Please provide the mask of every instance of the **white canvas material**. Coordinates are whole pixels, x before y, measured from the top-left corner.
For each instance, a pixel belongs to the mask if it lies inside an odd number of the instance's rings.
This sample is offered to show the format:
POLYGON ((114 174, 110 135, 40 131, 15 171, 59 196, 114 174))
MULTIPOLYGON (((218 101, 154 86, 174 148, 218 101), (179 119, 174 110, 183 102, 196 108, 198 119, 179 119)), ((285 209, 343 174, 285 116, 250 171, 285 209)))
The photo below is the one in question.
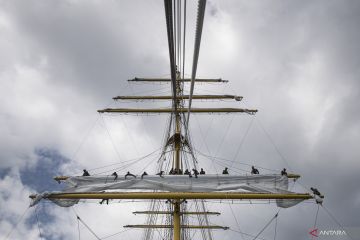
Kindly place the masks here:
MULTIPOLYGON (((153 190, 171 192, 226 192, 263 193, 293 193, 288 190, 288 180, 287 176, 273 174, 269 175, 220 175, 208 174, 206 175, 198 175, 198 177, 185 175, 164 175, 160 177, 159 175, 146 175, 142 179, 140 175, 135 177, 131 176, 126 177, 120 176, 116 179, 113 175, 101 176, 86 176, 70 177, 65 181, 66 187, 61 193, 82 192, 93 192, 116 191, 120 190, 124 192, 138 190, 153 190)), ((277 200, 278 207, 290 207, 302 201, 303 200, 277 200)), ((55 203, 61 206, 70 206, 78 202, 77 200, 62 200, 56 199, 55 203)), ((38 195, 38 198, 32 203, 34 204, 51 193, 48 192, 38 195)))

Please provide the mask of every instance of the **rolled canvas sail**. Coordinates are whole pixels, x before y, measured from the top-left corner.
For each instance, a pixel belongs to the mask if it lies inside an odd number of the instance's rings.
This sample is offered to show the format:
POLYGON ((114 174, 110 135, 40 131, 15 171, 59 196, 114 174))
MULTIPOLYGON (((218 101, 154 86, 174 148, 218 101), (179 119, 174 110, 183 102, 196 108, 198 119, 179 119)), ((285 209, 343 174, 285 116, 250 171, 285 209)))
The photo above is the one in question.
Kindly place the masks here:
MULTIPOLYGON (((141 190, 152 190, 172 192, 226 192, 231 191, 236 192, 259 193, 292 193, 288 191, 288 180, 287 176, 277 175, 219 175, 210 174, 206 175, 198 175, 198 177, 185 175, 162 175, 164 176, 155 175, 137 176, 127 176, 129 177, 120 176, 116 178, 113 176, 86 176, 70 177, 65 181, 66 187, 63 191, 64 193, 79 192, 100 192, 116 190, 128 191, 141 190)), ((301 202, 298 200, 282 200, 277 202, 278 206, 283 207, 289 207, 301 202)), ((78 201, 70 200, 59 200, 53 201, 60 206, 70 206, 78 201)), ((50 194, 46 192, 40 199, 50 194)))

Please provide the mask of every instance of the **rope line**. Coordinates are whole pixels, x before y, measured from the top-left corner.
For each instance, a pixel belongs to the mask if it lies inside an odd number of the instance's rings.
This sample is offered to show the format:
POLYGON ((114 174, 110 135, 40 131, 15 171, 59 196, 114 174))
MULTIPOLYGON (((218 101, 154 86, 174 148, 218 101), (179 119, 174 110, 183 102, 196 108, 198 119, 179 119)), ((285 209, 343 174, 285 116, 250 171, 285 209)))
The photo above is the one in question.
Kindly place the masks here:
MULTIPOLYGON (((238 231, 230 228, 229 230, 228 228, 228 230, 238 233, 242 234, 249 237, 253 237, 255 236, 244 232, 238 231)), ((260 240, 267 240, 264 238, 257 238, 260 240)))
POLYGON ((315 229, 317 222, 318 216, 320 205, 321 204, 317 204, 317 209, 314 223, 314 227, 313 228, 315 229))
POLYGON ((114 150, 117 156, 119 161, 121 161, 121 157, 120 154, 117 149, 114 142, 108 129, 106 124, 105 120, 101 114, 101 118, 103 122, 104 126, 104 128, 105 128, 111 142, 114 150))
POLYGON ((274 240, 276 240, 277 233, 277 229, 278 219, 277 217, 275 221, 274 235, 274 240))
POLYGON ((22 220, 26 214, 30 207, 27 207, 25 210, 18 219, 16 223, 15 224, 8 233, 5 237, 4 240, 7 240, 11 235, 15 229, 22 220))
MULTIPOLYGON (((190 113, 194 88, 194 86, 196 75, 198 61, 200 48, 201 38, 202 32, 205 13, 206 4, 206 0, 199 0, 198 3, 197 21, 196 24, 195 41, 194 46, 193 61, 191 79, 190 93, 189 98, 188 109, 187 118, 187 122, 186 126, 188 126, 190 117, 190 113)), ((186 128, 186 135, 188 131, 186 128)))
POLYGON ((187 10, 186 6, 187 0, 184 0, 184 18, 183 35, 183 54, 182 58, 183 56, 182 71, 182 77, 184 80, 185 76, 185 54, 186 38, 186 10, 187 10))
MULTIPOLYGON (((79 221, 86 227, 89 231, 90 232, 99 240, 101 240, 101 238, 99 238, 91 228, 80 218, 76 211, 74 207, 71 207, 71 208, 77 219, 79 221)), ((79 235, 80 237, 80 234, 79 235)))
POLYGON ((42 239, 42 235, 41 232, 39 219, 37 211, 39 205, 35 207, 34 210, 37 223, 38 231, 39 231, 39 235, 40 239, 42 239))
POLYGON ((248 128, 247 128, 245 133, 242 138, 240 142, 240 144, 237 149, 236 152, 235 156, 234 154, 234 159, 232 164, 231 165, 232 168, 234 162, 235 162, 238 155, 244 143, 247 136, 254 121, 255 117, 253 117, 249 125, 248 124, 248 128))
POLYGON ((232 208, 230 202, 228 205, 232 213, 233 217, 234 218, 240 233, 241 233, 241 236, 243 240, 245 240, 244 235, 241 230, 240 225, 232 208))
POLYGON ((121 231, 120 231, 116 233, 100 238, 103 239, 101 240, 105 239, 118 235, 125 232, 129 230, 130 229, 126 229, 121 231))
MULTIPOLYGON (((345 228, 343 226, 333 215, 325 206, 321 205, 322 207, 331 219, 341 228, 345 231, 345 228)), ((354 240, 348 233, 347 231, 346 234, 346 235, 349 239, 354 240)))
POLYGON ((174 38, 173 27, 172 4, 172 0, 164 0, 165 15, 166 19, 167 33, 168 42, 169 54, 170 63, 171 81, 172 85, 173 105, 174 110, 175 114, 177 112, 176 101, 176 72, 174 46, 174 38))
POLYGON ((277 152, 281 158, 285 163, 290 171, 292 171, 292 170, 289 163, 288 162, 275 143, 271 136, 266 130, 261 123, 261 121, 259 120, 257 120, 258 123, 261 128, 264 132, 266 136, 267 136, 269 140, 272 144, 277 152))
POLYGON ((92 233, 98 240, 101 240, 101 238, 99 238, 91 228, 77 215, 77 219, 92 233))
POLYGON ((78 235, 78 239, 80 240, 81 238, 80 225, 79 219, 77 219, 78 235))
POLYGON ((256 240, 262 233, 271 223, 272 221, 278 217, 279 211, 278 211, 272 219, 264 226, 261 230, 253 239, 254 240, 256 240))

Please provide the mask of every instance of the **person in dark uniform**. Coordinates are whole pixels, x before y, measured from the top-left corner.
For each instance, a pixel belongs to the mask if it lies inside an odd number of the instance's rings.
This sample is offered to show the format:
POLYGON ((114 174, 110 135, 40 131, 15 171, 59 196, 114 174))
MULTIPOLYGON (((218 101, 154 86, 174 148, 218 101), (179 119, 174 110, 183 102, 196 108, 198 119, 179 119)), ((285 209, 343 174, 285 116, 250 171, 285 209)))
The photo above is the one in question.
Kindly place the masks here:
POLYGON ((205 175, 205 170, 204 172, 203 168, 201 168, 200 175, 205 175))
POLYGON ((184 173, 186 175, 190 174, 189 170, 187 168, 184 173))
POLYGON ((163 176, 162 176, 164 173, 164 171, 161 171, 155 175, 158 175, 163 178, 163 176))
POLYGON ((115 172, 114 172, 110 175, 114 176, 114 181, 118 178, 118 174, 115 172))
POLYGON ((310 189, 312 190, 313 194, 320 196, 322 196, 321 193, 317 190, 319 189, 313 188, 311 187, 310 189))
POLYGON ((286 175, 287 177, 287 173, 286 168, 283 168, 282 172, 281 170, 281 175, 286 175))
POLYGON ((142 180, 144 176, 148 175, 146 171, 143 171, 145 172, 141 175, 141 178, 142 180))
POLYGON ((197 169, 193 169, 193 171, 196 179, 198 177, 199 173, 197 169))
POLYGON ((229 174, 228 169, 226 166, 222 173, 223 174, 229 174))
POLYGON ((137 177, 133 174, 132 174, 128 171, 126 175, 125 174, 125 178, 126 180, 128 176, 131 176, 135 178, 137 177))
POLYGON ((81 176, 90 176, 89 172, 85 169, 83 169, 83 175, 81 176))
POLYGON ((251 174, 259 174, 258 168, 257 170, 253 165, 252 167, 251 174))

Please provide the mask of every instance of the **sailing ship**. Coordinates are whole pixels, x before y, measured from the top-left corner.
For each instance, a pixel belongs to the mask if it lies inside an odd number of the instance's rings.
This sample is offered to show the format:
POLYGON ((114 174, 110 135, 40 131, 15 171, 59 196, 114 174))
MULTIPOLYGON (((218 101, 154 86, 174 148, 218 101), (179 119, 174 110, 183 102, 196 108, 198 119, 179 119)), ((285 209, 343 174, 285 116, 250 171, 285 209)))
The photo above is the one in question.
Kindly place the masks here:
MULTIPOLYGON (((291 207, 305 200, 312 199, 321 204, 323 197, 317 190, 310 193, 297 193, 289 190, 289 179, 297 180, 301 175, 286 172, 275 174, 259 174, 255 171, 251 174, 231 174, 225 169, 223 173, 206 173, 200 169, 196 151, 192 142, 189 125, 191 115, 213 113, 221 114, 238 113, 246 115, 253 115, 257 113, 257 109, 237 108, 204 108, 192 107, 192 100, 226 100, 241 101, 243 97, 235 95, 201 95, 193 94, 196 84, 221 83, 227 83, 228 80, 197 78, 196 71, 206 4, 206 0, 199 0, 194 49, 192 73, 190 78, 186 78, 184 73, 185 59, 184 55, 185 41, 185 24, 181 22, 181 12, 186 13, 186 2, 166 0, 164 1, 168 41, 170 65, 170 78, 136 78, 127 80, 131 83, 165 83, 171 86, 172 95, 126 96, 117 96, 112 99, 116 101, 171 101, 171 107, 165 108, 106 108, 97 111, 101 114, 169 114, 169 119, 165 131, 165 136, 160 156, 156 162, 157 166, 156 173, 145 172, 137 175, 128 172, 125 176, 118 173, 104 175, 60 176, 54 177, 56 181, 65 183, 66 187, 60 192, 45 192, 31 195, 32 206, 36 205, 41 199, 47 199, 62 207, 69 207, 79 204, 79 200, 98 199, 102 202, 117 199, 149 200, 149 210, 136 211, 135 214, 143 214, 147 216, 146 224, 126 225, 125 228, 137 228, 144 229, 144 239, 154 239, 154 230, 161 229, 167 238, 176 240, 192 238, 191 231, 201 230, 203 239, 213 239, 212 230, 228 230, 227 226, 213 225, 209 220, 209 216, 221 214, 218 212, 212 212, 207 209, 206 200, 219 200, 231 204, 235 200, 263 200, 275 202, 278 207, 283 208, 291 207), (191 220, 192 215, 198 219, 198 225, 193 224, 191 220), (165 224, 159 224, 159 216, 165 217, 165 224), (184 92, 190 87, 189 93, 184 92), (180 26, 184 26, 183 32, 180 26)), ((184 14, 183 20, 187 19, 184 14)))

